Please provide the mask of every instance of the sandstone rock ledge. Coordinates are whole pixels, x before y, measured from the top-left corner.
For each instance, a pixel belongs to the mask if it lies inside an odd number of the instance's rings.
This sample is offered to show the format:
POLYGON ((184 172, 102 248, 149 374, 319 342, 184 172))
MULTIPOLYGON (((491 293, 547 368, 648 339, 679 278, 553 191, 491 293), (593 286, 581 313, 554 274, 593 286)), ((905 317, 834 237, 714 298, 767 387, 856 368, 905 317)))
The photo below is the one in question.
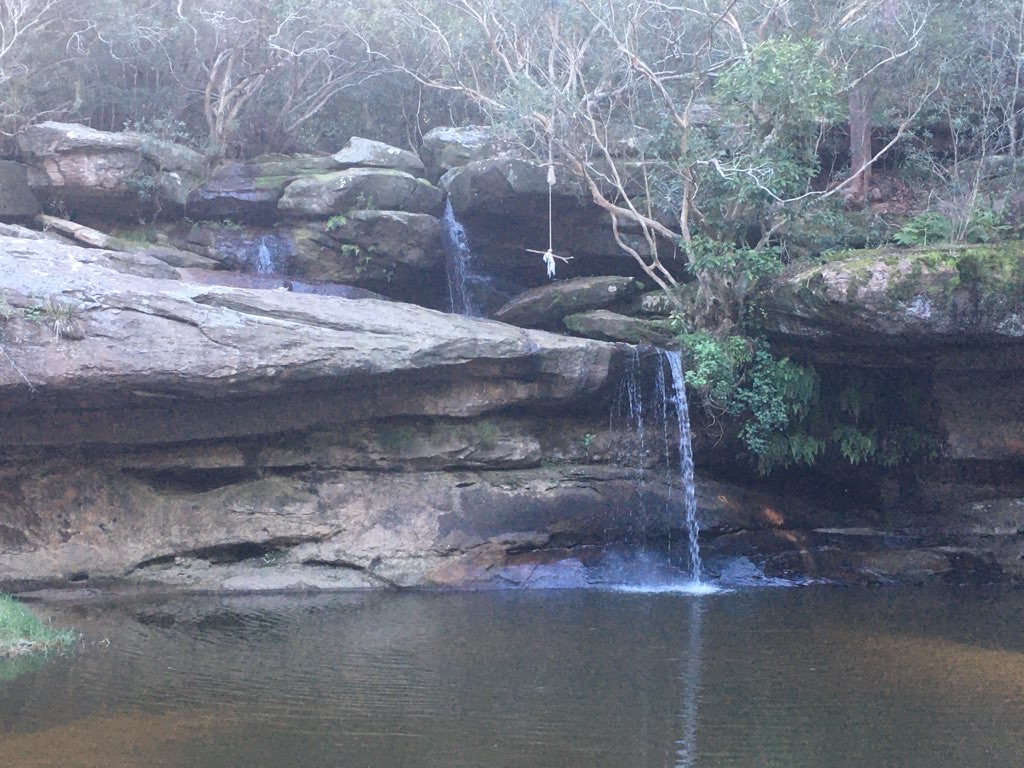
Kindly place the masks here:
MULTIPOLYGON (((354 426, 391 438, 388 450, 401 458, 405 433, 389 423, 398 417, 453 421, 445 433, 448 444, 470 420, 519 409, 564 409, 581 413, 582 421, 604 419, 607 386, 617 378, 624 355, 621 347, 448 315, 400 303, 197 285, 182 281, 175 270, 148 257, 82 249, 41 240, 1 238, 0 287, 4 310, 0 324, 0 454, 0 580, 42 580, 124 576, 148 564, 195 554, 209 562, 286 549, 301 563, 343 562, 367 570, 376 559, 410 558, 417 547, 440 558, 456 547, 442 536, 421 537, 423 509, 456 513, 463 480, 453 475, 351 475, 351 465, 365 463, 358 453, 335 450, 354 426), (315 431, 320 441, 313 450, 308 438, 315 431)), ((441 466, 535 466, 543 460, 535 448, 510 459, 494 423, 480 421, 468 447, 449 459, 441 466)), ((415 569, 417 576, 399 577, 384 567, 377 581, 416 583, 429 569, 415 569)))

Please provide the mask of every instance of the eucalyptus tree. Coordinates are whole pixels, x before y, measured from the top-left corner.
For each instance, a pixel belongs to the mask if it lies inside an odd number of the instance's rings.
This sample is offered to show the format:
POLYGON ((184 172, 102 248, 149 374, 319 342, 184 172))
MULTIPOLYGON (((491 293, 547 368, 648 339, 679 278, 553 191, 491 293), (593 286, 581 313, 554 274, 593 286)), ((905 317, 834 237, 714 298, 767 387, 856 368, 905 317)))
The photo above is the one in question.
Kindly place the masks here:
POLYGON ((0 0, 0 130, 9 135, 27 120, 39 117, 45 118, 47 107, 36 102, 31 93, 34 79, 37 83, 49 79, 61 57, 61 35, 55 31, 60 27, 62 0, 0 0))
POLYGON ((168 138, 190 139, 213 156, 247 153, 253 147, 279 147, 286 144, 339 93, 380 72, 369 68, 361 45, 354 45, 342 20, 349 4, 343 0, 182 0, 173 4, 157 0, 81 0, 69 4, 68 16, 73 26, 68 49, 74 60, 73 80, 84 83, 85 98, 82 113, 96 126, 116 130, 126 126, 161 134, 168 138))
POLYGON ((520 0, 399 0, 368 13, 357 29, 369 51, 424 84, 470 102, 529 155, 577 178, 595 203, 609 214, 616 240, 654 282, 674 295, 685 270, 693 273, 699 289, 691 309, 696 323, 725 333, 736 322, 743 295, 758 278, 778 265, 775 248, 789 220, 812 200, 836 194, 864 176, 873 157, 859 158, 848 178, 820 185, 817 150, 826 129, 840 121, 849 98, 880 72, 916 48, 927 9, 919 4, 896 7, 897 0, 852 0, 823 12, 820 4, 793 0, 520 0), (878 32, 877 13, 891 14, 895 31, 878 32))

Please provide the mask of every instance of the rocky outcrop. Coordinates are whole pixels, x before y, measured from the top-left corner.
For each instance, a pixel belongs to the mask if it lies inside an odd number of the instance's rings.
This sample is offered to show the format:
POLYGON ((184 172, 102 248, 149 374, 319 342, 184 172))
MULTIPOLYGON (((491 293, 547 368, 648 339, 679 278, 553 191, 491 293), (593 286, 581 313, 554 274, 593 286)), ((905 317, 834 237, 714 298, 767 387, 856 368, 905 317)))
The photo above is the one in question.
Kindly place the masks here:
POLYGON ((28 184, 46 203, 88 216, 100 216, 112 219, 132 219, 144 215, 177 216, 183 211, 189 192, 206 173, 206 161, 200 154, 185 147, 134 132, 110 133, 80 125, 47 121, 27 128, 17 136, 19 149, 28 167, 28 184))
MULTIPOLYGON (((872 407, 876 410, 892 409, 893 403, 916 404, 898 415, 907 430, 930 435, 935 444, 929 459, 892 472, 881 486, 880 506, 907 533, 928 532, 933 541, 953 546, 961 559, 996 562, 1000 571, 1020 578, 1018 535, 990 531, 982 535, 962 522, 966 515, 978 520, 976 510, 997 503, 1003 520, 1024 493, 1024 393, 1020 385, 1024 372, 1024 271, 1019 242, 1002 245, 856 252, 824 264, 803 267, 778 278, 756 298, 756 311, 761 313, 777 348, 815 364, 836 382, 879 381, 881 397, 872 407)), ((1010 526, 1024 531, 1024 517, 1010 526)))
POLYGON ((332 158, 340 169, 357 167, 388 168, 405 172, 415 176, 423 176, 425 172, 424 165, 419 156, 410 151, 397 148, 381 142, 353 136, 346 147, 334 154, 332 158))
POLYGON ((278 209, 283 215, 298 218, 326 218, 355 209, 395 210, 440 216, 444 205, 444 194, 426 181, 405 172, 391 169, 353 168, 350 169, 301 178, 288 185, 278 203, 278 209))
POLYGON ((554 282, 525 292, 497 310, 492 317, 505 322, 524 327, 558 330, 562 328, 562 320, 568 315, 592 309, 597 309, 627 302, 643 286, 629 277, 604 276, 589 278, 579 278, 554 282))
MULTIPOLYGON (((609 403, 624 366, 625 348, 448 315, 408 305, 194 284, 163 263, 139 255, 80 249, 43 240, 0 239, 0 286, 8 302, 2 323, 0 385, 6 415, 0 438, 0 560, 4 583, 88 582, 128 578, 206 588, 438 586, 581 585, 609 543, 685 540, 677 476, 622 458, 636 440, 607 431, 609 403)), ((811 527, 851 520, 790 498, 784 500, 701 479, 700 512, 712 572, 735 566, 738 541, 751 543, 741 556, 777 575, 823 577, 842 571, 829 557, 828 533, 811 545, 811 527)), ((881 537, 871 567, 885 556, 881 537)))
MULTIPOLYGON (((278 204, 288 186, 297 180, 354 168, 390 169, 417 176, 425 174, 423 164, 414 153, 371 140, 353 137, 347 147, 331 156, 295 155, 273 155, 261 156, 248 161, 231 161, 219 164, 188 196, 188 212, 192 218, 212 220, 229 219, 236 222, 267 225, 279 218, 278 204)), ((364 208, 370 199, 364 190, 364 208)))
POLYGON ((306 155, 286 156, 273 155, 258 157, 250 161, 231 161, 220 164, 189 194, 187 210, 190 218, 216 220, 228 219, 232 221, 266 225, 277 219, 277 205, 287 186, 298 178, 330 172, 340 168, 333 158, 306 155))
POLYGON ((1024 371, 1024 269, 1020 243, 993 246, 951 247, 939 250, 865 252, 819 266, 805 267, 777 280, 755 300, 777 345, 821 364, 872 368, 901 366, 916 371, 922 390, 932 394, 937 428, 944 438, 943 456, 953 460, 1009 461, 1024 466, 1024 396, 1018 383, 1024 371))
MULTIPOLYGON (((46 241, 8 238, 0 241, 0 286, 6 298, 0 390, 6 410, 0 449, 4 456, 0 565, 7 579, 45 579, 60 575, 120 576, 168 558, 229 559, 257 550, 297 548, 293 560, 372 570, 383 581, 420 584, 458 548, 442 527, 475 482, 494 488, 495 501, 471 513, 494 516, 498 499, 508 497, 503 515, 529 517, 529 531, 556 529, 558 511, 570 508, 571 487, 552 490, 551 511, 539 522, 516 506, 522 498, 495 476, 482 482, 443 473, 453 467, 537 467, 542 457, 535 440, 507 425, 466 421, 525 407, 573 404, 585 413, 614 379, 623 353, 614 346, 447 315, 408 305, 200 285, 182 281, 172 268, 144 257, 57 245, 46 241), (369 436, 393 466, 419 466, 427 474, 393 475, 349 445, 369 436), (446 427, 431 420, 428 459, 419 459, 416 433, 394 419, 456 420, 446 427), (406 544, 388 543, 391 529, 404 531, 406 544), (420 537, 427 523, 437 528, 430 538, 420 537), (395 550, 384 561, 373 563, 392 544, 395 550)), ((506 553, 524 539, 498 519, 492 531, 458 551, 506 553)))
MULTIPOLYGON (((5 329, 10 364, 0 370, 0 385, 21 392, 26 377, 39 393, 63 394, 76 400, 110 401, 119 393, 145 410, 158 404, 149 398, 180 395, 196 398, 245 397, 274 392, 286 401, 292 388, 337 386, 340 380, 352 381, 362 406, 389 412, 469 415, 539 398, 544 400, 583 397, 604 385, 617 355, 612 346, 517 329, 498 323, 451 316, 409 305, 199 286, 179 281, 136 280, 113 270, 118 255, 13 239, 5 241, 0 261, 0 279, 12 306, 47 297, 77 305, 71 318, 84 336, 62 355, 53 355, 59 340, 30 318, 12 317, 5 329), (380 376, 382 383, 412 378, 423 397, 416 399, 394 387, 366 387, 367 378, 380 376)), ((181 421, 172 431, 197 428, 214 437, 215 425, 186 427, 181 421)), ((165 266, 154 261, 151 267, 164 277, 177 276, 165 266)))
POLYGON ((947 353, 958 351, 969 357, 980 346, 1019 347, 1024 339, 1024 270, 1020 244, 953 247, 931 250, 890 250, 859 252, 821 265, 800 268, 778 279, 754 301, 765 314, 770 332, 782 343, 796 342, 822 356, 861 354, 867 360, 875 349, 881 354, 895 352, 922 358, 938 350, 947 353))
POLYGON ((484 126, 467 126, 463 127, 440 127, 432 129, 423 136, 420 148, 420 153, 429 179, 436 182, 448 171, 465 165, 471 162, 492 157, 496 154, 496 142, 490 129, 484 126))
MULTIPOLYGON (((676 445, 670 427, 648 424, 646 438, 607 424, 643 388, 666 390, 665 376, 620 378, 628 362, 644 356, 617 345, 447 315, 369 295, 440 306, 447 296, 442 258, 442 191, 420 177, 441 172, 468 233, 472 267, 491 292, 501 320, 604 339, 663 345, 673 343, 664 296, 634 297, 635 265, 609 231, 607 216, 560 175, 549 220, 546 168, 509 157, 480 157, 494 144, 424 139, 425 171, 413 154, 358 138, 332 157, 266 157, 218 166, 187 197, 188 222, 114 231, 63 218, 38 219, 46 233, 5 226, 0 246, 0 581, 76 581, 127 577, 204 587, 581 585, 609 546, 682 542, 678 480, 651 457, 676 445), (549 227, 555 253, 568 257, 551 284, 538 251, 547 248, 549 227), (210 265, 263 273, 239 275, 210 265)), ((985 248, 858 253, 783 274, 752 302, 778 350, 817 365, 824 386, 841 388, 865 375, 914 392, 915 405, 900 424, 927 432, 917 461, 892 469, 826 468, 757 481, 762 493, 699 478, 702 543, 711 575, 749 568, 761 576, 855 582, 1024 579, 1021 501, 1024 496, 1024 404, 1018 383, 1024 370, 1024 280, 1020 250, 985 248)), ((23 147, 32 174, 55 172, 36 188, 49 206, 79 199, 88 224, 110 207, 134 218, 143 210, 122 195, 159 190, 176 152, 53 125, 39 127, 23 147)), ((731 478, 751 480, 735 462, 734 441, 720 433, 698 445, 698 460, 731 478)), ((173 190, 157 193, 146 216, 181 209, 173 190)), ((870 409, 901 408, 910 400, 881 397, 870 409)))

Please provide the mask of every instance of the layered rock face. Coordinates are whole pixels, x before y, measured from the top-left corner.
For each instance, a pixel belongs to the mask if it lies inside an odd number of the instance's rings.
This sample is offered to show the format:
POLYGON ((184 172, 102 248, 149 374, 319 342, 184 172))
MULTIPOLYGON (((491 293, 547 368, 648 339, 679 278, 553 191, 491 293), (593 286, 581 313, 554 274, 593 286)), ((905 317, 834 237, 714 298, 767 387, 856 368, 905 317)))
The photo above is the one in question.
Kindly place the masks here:
MULTIPOLYGON (((5 419, 0 441, 4 469, 0 511, 0 565, 6 582, 152 577, 201 586, 274 586, 476 584, 522 580, 539 558, 562 559, 627 535, 641 525, 664 530, 679 523, 667 504, 642 522, 630 514, 639 493, 632 470, 586 466, 593 433, 606 418, 609 388, 622 370, 623 347, 442 314, 412 305, 201 285, 182 281, 176 271, 154 259, 60 245, 41 239, 0 239, 0 284, 6 298, 0 388, 5 419), (280 566, 240 577, 237 562, 280 566)), ((673 489, 653 481, 643 493, 665 500, 673 489)))
MULTIPOLYGON (((62 124, 42 124, 22 137, 24 165, 9 164, 0 219, 40 225, 42 233, 7 224, 0 231, 0 582, 87 581, 127 577, 215 588, 534 584, 574 586, 611 543, 658 547, 684 541, 678 477, 654 468, 655 443, 672 443, 665 427, 648 425, 648 439, 609 428, 609 413, 633 394, 623 372, 646 356, 622 344, 553 335, 550 331, 631 344, 673 345, 676 338, 664 295, 644 295, 599 211, 562 178, 552 191, 556 252, 569 257, 551 282, 536 251, 548 247, 546 170, 507 156, 480 130, 437 131, 424 138, 423 163, 414 153, 358 138, 332 156, 274 156, 204 168, 184 149, 62 124), (486 308, 502 322, 456 317, 423 307, 446 307, 444 195, 464 220, 494 301, 486 308), (37 196, 51 210, 70 201, 85 223, 38 213, 37 196)), ((895 409, 914 399, 913 424, 934 439, 935 458, 884 471, 819 471, 758 481, 758 493, 701 477, 698 484, 703 545, 711 575, 745 567, 757 575, 854 581, 1023 577, 1024 407, 1019 383, 1024 365, 1021 254, 977 250, 862 253, 781 276, 753 302, 777 349, 818 366, 829 386, 864 377, 891 383, 895 409)), ((727 477, 753 480, 720 432, 698 437, 697 459, 727 477)), ((643 386, 667 388, 647 361, 643 386)))
MULTIPOLYGON (((449 315, 399 303, 196 284, 152 257, 61 245, 48 239, 0 238, 0 286, 6 301, 1 339, 0 402, 5 417, 0 435, 0 568, 5 586, 51 583, 93 584, 118 579, 217 589, 443 586, 584 585, 586 565, 600 560, 609 545, 686 541, 678 476, 651 469, 639 445, 608 431, 609 406, 632 352, 626 347, 449 315)), ((701 523, 722 557, 734 563, 741 532, 779 542, 787 527, 823 520, 803 504, 704 480, 698 485, 701 523)), ((800 572, 776 548, 766 548, 786 576, 800 572)))
MULTIPOLYGON (((1024 256, 1018 243, 998 246, 861 252, 818 266, 804 267, 781 277, 755 301, 777 346, 849 381, 861 377, 894 382, 915 392, 917 427, 936 436, 935 455, 885 475, 876 491, 885 523, 898 535, 930 536, 932 542, 961 549, 965 557, 988 559, 994 570, 1018 578, 1022 575, 1024 471, 1024 353, 1024 256)), ((907 394, 894 388, 886 394, 896 404, 907 394)))

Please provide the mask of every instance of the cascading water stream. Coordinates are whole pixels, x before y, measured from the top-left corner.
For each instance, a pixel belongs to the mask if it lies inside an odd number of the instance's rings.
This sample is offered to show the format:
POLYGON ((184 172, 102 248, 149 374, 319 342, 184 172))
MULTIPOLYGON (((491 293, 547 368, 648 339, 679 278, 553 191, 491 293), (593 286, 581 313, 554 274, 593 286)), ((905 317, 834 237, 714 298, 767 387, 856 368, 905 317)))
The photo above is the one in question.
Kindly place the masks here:
POLYGON ((697 508, 694 478, 694 466, 688 405, 685 389, 685 379, 681 354, 677 351, 659 350, 659 355, 668 365, 671 375, 673 394, 672 400, 678 424, 678 451, 681 480, 684 492, 684 508, 688 539, 690 573, 695 582, 700 582, 702 575, 702 565, 699 550, 699 523, 697 519, 697 508))
POLYGON ((266 236, 260 238, 257 252, 256 269, 257 274, 275 274, 277 270, 272 251, 269 247, 266 236))
POLYGON ((445 251, 451 313, 478 318, 482 313, 480 308, 474 301, 471 294, 470 286, 475 277, 471 268, 472 254, 464 227, 457 221, 450 201, 447 201, 442 220, 442 229, 443 244, 445 251))
POLYGON ((701 585, 703 570, 699 548, 699 527, 694 479, 694 469, 689 414, 685 388, 685 375, 680 352, 656 349, 657 364, 654 369, 654 382, 645 382, 640 349, 635 349, 620 387, 616 407, 612 415, 613 427, 617 418, 626 420, 624 426, 632 436, 630 447, 636 459, 638 509, 635 516, 643 522, 647 519, 645 484, 648 453, 653 447, 648 432, 652 422, 656 432, 660 431, 662 443, 662 464, 667 469, 673 465, 673 458, 678 458, 679 479, 682 490, 682 516, 688 539, 688 571, 693 584, 701 585), (653 391, 653 402, 645 404, 645 395, 650 399, 653 391))

